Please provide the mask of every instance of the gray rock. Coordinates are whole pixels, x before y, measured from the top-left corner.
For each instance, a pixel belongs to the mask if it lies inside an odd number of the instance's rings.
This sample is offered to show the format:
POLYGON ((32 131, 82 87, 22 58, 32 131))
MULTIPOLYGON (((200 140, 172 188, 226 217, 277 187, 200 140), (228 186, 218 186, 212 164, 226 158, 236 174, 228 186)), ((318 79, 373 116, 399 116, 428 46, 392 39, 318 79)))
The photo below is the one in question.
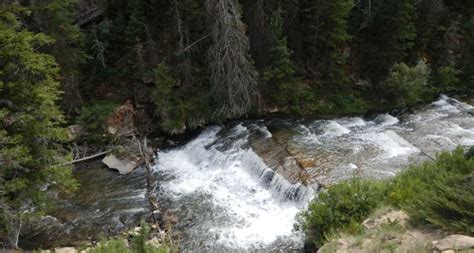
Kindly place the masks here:
POLYGON ((162 245, 160 241, 157 237, 153 237, 153 238, 147 241, 147 244, 156 248, 160 248, 162 245))
POLYGON ((474 237, 472 237, 461 235, 450 235, 440 240, 432 242, 433 248, 439 251, 454 250, 463 250, 470 249, 474 248, 474 237))
POLYGON ((129 157, 123 158, 119 158, 113 154, 109 154, 101 161, 105 164, 111 169, 115 169, 119 171, 120 174, 124 175, 129 173, 133 171, 139 164, 139 159, 137 158, 127 158, 129 157))
POLYGON ((71 247, 65 247, 61 248, 55 248, 54 251, 56 253, 77 253, 77 250, 75 248, 71 247))
POLYGON ((83 133, 84 129, 85 128, 81 125, 75 124, 77 125, 71 125, 67 127, 68 134, 71 139, 73 140, 75 139, 83 133))
POLYGON ((401 211, 391 211, 389 212, 373 219, 370 218, 364 221, 362 224, 365 229, 373 229, 380 226, 382 224, 386 224, 392 222, 398 222, 402 227, 406 226, 406 224, 409 218, 407 214, 405 212, 401 211))

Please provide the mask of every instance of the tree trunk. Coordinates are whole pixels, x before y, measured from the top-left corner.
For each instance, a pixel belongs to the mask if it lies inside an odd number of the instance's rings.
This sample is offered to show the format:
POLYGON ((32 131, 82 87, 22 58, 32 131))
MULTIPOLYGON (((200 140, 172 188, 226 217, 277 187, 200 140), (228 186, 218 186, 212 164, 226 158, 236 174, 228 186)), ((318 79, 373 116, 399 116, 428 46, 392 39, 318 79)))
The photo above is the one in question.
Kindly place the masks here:
MULTIPOLYGON (((6 217, 7 220, 10 219, 10 221, 8 225, 8 238, 11 245, 13 249, 20 250, 19 245, 19 236, 21 231, 22 223, 20 219, 15 217, 13 217, 10 215, 10 217, 6 217)), ((8 216, 7 214, 5 212, 5 216, 8 216)))
POLYGON ((249 41, 245 34, 245 24, 241 21, 241 17, 238 2, 235 0, 206 0, 205 4, 208 16, 211 23, 211 32, 213 43, 208 52, 211 74, 212 90, 219 107, 216 113, 221 116, 229 118, 236 117, 246 114, 251 106, 255 105, 259 98, 257 86, 258 75, 254 68, 253 63, 249 54, 249 41))

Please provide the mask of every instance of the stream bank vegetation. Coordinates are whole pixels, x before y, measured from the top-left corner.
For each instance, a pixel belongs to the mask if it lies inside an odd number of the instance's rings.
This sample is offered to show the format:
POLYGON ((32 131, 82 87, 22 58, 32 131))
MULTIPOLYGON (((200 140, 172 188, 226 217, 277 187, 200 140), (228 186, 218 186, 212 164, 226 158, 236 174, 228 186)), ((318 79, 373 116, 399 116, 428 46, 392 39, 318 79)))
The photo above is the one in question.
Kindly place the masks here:
POLYGON ((0 0, 0 247, 18 248, 18 239, 23 222, 31 217, 45 214, 53 206, 56 197, 63 197, 78 188, 67 163, 79 156, 88 157, 122 141, 109 132, 106 122, 115 107, 127 105, 133 109, 134 133, 140 138, 183 134, 204 125, 238 118, 267 116, 273 113, 295 116, 327 116, 363 114, 384 111, 404 111, 430 101, 440 93, 465 96, 473 95, 474 87, 474 2, 465 0, 356 0, 215 0, 40 0, 0 0), (80 138, 69 138, 65 127, 78 123, 83 130, 80 138))
MULTIPOLYGON (((391 179, 382 181, 366 180, 356 178, 330 186, 327 190, 319 193, 309 206, 308 210, 299 215, 299 225, 306 235, 306 246, 308 250, 320 248, 325 243, 338 237, 341 233, 358 236, 359 238, 372 237, 394 233, 402 234, 404 228, 394 220, 390 221, 375 231, 367 229, 361 224, 377 210, 384 209, 399 209, 408 214, 411 226, 416 227, 432 226, 432 230, 440 229, 447 233, 454 233, 474 236, 474 182, 474 147, 467 152, 462 148, 458 148, 452 152, 446 152, 440 153, 435 161, 428 161, 421 164, 412 166, 391 179)), ((385 246, 381 240, 378 250, 383 250, 385 246)), ((396 243, 392 247, 397 247, 396 243)), ((425 248, 423 252, 429 250, 425 248)))

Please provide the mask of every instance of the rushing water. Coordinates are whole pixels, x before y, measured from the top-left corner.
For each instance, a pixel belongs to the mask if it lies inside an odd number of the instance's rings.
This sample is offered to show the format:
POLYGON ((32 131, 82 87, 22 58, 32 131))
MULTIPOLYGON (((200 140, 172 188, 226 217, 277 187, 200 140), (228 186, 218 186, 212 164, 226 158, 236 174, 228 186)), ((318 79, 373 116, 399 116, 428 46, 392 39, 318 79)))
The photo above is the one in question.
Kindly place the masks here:
MULTIPOLYGON (((157 191, 161 199, 177 212, 180 221, 176 229, 181 232, 181 245, 184 251, 277 250, 301 249, 303 240, 302 235, 293 229, 296 214, 305 207, 319 184, 328 184, 355 176, 382 178, 392 176, 412 162, 417 162, 435 157, 438 151, 454 149, 457 145, 469 146, 474 144, 474 119, 471 106, 443 96, 427 108, 415 114, 398 119, 388 114, 379 115, 370 119, 354 118, 343 118, 332 120, 318 120, 311 122, 300 122, 280 120, 243 122, 227 127, 210 127, 183 147, 158 153, 155 169, 162 183, 157 191), (291 174, 292 166, 286 166, 286 177, 273 172, 279 166, 271 163, 275 159, 283 162, 294 159, 310 164, 304 168, 309 176, 305 187, 291 174), (283 146, 286 152, 268 153, 283 146)), ((297 166, 293 166, 293 170, 302 170, 297 166)))
POLYGON ((159 153, 155 169, 164 176, 161 186, 162 196, 169 198, 170 202, 180 210, 180 219, 184 221, 178 226, 184 233, 181 245, 187 250, 206 249, 233 249, 264 248, 277 243, 279 248, 284 247, 300 247, 300 235, 292 231, 295 216, 308 200, 313 193, 310 189, 298 184, 293 186, 265 165, 261 158, 248 147, 247 140, 250 130, 240 124, 225 132, 225 137, 217 134, 224 130, 218 127, 212 127, 203 132, 200 136, 180 149, 159 153), (293 196, 290 201, 286 196, 293 196))
MULTIPOLYGON (((224 126, 210 126, 198 136, 181 147, 161 151, 157 154, 154 173, 159 183, 155 191, 162 209, 175 214, 179 220, 173 230, 180 236, 180 246, 183 252, 276 251, 299 251, 304 240, 302 233, 293 230, 297 213, 305 208, 319 187, 356 176, 382 178, 393 176, 409 164, 433 158, 442 150, 451 150, 458 146, 474 146, 474 107, 442 95, 439 100, 416 113, 397 118, 385 113, 369 118, 356 117, 309 121, 287 120, 266 120, 238 122, 224 126)), ((75 174, 83 186, 79 193, 72 199, 63 203, 61 209, 51 214, 24 233, 23 244, 45 246, 60 243, 66 244, 96 236, 101 232, 120 230, 135 223, 149 208, 145 198, 146 184, 142 169, 126 177, 103 169, 81 169, 75 174)))

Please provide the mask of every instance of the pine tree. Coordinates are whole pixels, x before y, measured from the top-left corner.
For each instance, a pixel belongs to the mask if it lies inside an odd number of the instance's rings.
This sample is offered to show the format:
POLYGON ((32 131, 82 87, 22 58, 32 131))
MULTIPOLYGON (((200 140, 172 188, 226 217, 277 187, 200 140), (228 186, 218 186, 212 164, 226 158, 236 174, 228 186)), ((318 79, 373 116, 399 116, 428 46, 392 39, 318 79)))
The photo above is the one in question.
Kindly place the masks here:
POLYGON ((267 96, 280 105, 287 105, 291 102, 293 102, 294 96, 290 95, 295 92, 296 86, 299 78, 296 75, 296 66, 292 60, 292 51, 288 48, 287 41, 283 28, 283 10, 280 8, 273 13, 271 20, 271 32, 272 48, 269 55, 269 64, 262 70, 262 78, 266 85, 266 90, 271 91, 267 96))
POLYGON ((394 64, 405 61, 411 48, 413 48, 416 35, 416 29, 414 23, 416 17, 414 0, 402 0, 398 1, 386 0, 380 1, 373 1, 369 15, 368 1, 360 1, 353 11, 353 16, 358 17, 358 19, 352 21, 356 36, 355 40, 358 57, 358 66, 361 78, 372 81, 375 85, 385 79, 394 64))
POLYGON ((333 79, 339 76, 338 66, 344 62, 343 53, 344 48, 350 37, 347 31, 347 19, 353 4, 353 0, 306 0, 302 2, 302 28, 301 35, 303 38, 303 46, 305 63, 307 67, 313 75, 326 79, 333 79))
POLYGON ((463 36, 464 42, 462 51, 462 55, 460 61, 461 79, 461 83, 463 87, 461 87, 465 94, 473 95, 474 91, 474 14, 471 13, 471 17, 469 21, 464 25, 464 29, 463 36))
POLYGON ((15 5, 0 5, 0 165, 0 214, 4 223, 0 225, 8 234, 12 246, 18 247, 18 238, 23 220, 32 215, 38 215, 49 209, 57 192, 68 192, 76 188, 76 183, 72 180, 70 167, 57 164, 63 164, 68 155, 60 149, 60 143, 67 141, 67 133, 61 126, 64 117, 56 104, 60 96, 58 77, 59 69, 53 57, 37 50, 43 46, 53 41, 42 33, 35 34, 21 27, 21 23, 18 19, 18 15, 26 15, 26 10, 15 5))
POLYGON ((76 5, 79 0, 44 0, 40 1, 31 1, 32 19, 29 29, 32 31, 44 33, 55 41, 46 46, 47 52, 54 56, 61 69, 60 71, 62 90, 64 91, 63 96, 65 103, 61 104, 69 113, 76 112, 84 102, 80 87, 82 77, 79 69, 87 57, 83 49, 84 37, 78 26, 74 25, 76 14, 76 5))

